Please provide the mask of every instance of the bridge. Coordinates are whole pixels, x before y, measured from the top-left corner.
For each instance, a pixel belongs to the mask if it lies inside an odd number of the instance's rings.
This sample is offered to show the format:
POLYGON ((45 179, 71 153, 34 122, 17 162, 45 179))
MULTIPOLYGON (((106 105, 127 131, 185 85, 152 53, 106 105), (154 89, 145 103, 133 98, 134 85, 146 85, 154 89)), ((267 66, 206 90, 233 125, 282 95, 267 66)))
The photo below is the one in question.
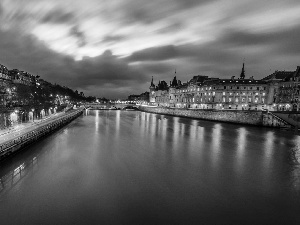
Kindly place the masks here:
POLYGON ((88 103, 84 105, 85 107, 86 108, 102 110, 110 110, 108 109, 114 110, 119 109, 123 110, 124 109, 133 108, 138 109, 138 106, 136 104, 132 103, 105 103, 88 103))

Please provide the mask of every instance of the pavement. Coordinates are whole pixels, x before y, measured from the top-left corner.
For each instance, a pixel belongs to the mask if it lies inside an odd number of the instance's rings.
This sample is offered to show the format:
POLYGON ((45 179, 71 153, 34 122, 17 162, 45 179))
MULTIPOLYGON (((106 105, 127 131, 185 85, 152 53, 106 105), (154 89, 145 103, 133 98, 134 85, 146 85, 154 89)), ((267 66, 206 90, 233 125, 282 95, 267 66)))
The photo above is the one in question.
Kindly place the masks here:
POLYGON ((46 123, 49 121, 53 120, 60 116, 65 114, 64 112, 60 112, 60 113, 53 114, 42 119, 35 119, 34 122, 29 122, 15 125, 6 129, 0 130, 0 144, 14 138, 14 137, 35 129, 38 125, 46 123))

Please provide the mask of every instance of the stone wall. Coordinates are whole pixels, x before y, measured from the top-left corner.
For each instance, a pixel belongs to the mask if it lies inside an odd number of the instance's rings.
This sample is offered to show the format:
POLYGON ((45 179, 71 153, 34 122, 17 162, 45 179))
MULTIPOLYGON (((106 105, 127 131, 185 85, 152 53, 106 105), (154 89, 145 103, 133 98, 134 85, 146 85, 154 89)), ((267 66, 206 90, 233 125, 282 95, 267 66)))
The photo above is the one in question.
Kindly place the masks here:
POLYGON ((174 108, 149 107, 139 106, 139 108, 141 111, 160 114, 177 116, 208 120, 217 121, 237 123, 244 124, 262 126, 263 122, 262 111, 246 111, 224 110, 220 111, 214 110, 184 109, 174 108))

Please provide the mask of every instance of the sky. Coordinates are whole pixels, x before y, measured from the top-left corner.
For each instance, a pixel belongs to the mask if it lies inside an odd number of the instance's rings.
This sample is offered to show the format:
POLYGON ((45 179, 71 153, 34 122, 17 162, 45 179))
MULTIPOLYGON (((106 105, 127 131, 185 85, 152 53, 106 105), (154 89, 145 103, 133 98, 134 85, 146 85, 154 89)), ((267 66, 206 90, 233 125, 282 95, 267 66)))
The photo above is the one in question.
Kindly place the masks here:
POLYGON ((255 79, 260 79, 278 70, 294 71, 300 64, 300 0, 294 0, 106 0, 0 0, 0 63, 11 69, 15 68, 29 72, 53 83, 57 83, 83 92, 87 95, 116 99, 125 98, 131 94, 139 94, 149 90, 152 75, 156 84, 160 80, 171 81, 176 70, 176 77, 185 83, 195 75, 206 75, 212 77, 229 78, 240 74, 243 62, 245 62, 246 77, 254 76, 255 79))

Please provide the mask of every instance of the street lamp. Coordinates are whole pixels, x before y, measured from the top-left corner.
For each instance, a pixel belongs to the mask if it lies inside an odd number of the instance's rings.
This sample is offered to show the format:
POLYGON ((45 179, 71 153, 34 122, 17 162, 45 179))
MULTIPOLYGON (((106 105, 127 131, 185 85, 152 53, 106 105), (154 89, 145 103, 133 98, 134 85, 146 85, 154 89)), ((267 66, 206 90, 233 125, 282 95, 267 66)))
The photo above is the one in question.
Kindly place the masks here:
POLYGON ((34 111, 36 110, 32 109, 33 117, 33 123, 34 121, 34 111))

